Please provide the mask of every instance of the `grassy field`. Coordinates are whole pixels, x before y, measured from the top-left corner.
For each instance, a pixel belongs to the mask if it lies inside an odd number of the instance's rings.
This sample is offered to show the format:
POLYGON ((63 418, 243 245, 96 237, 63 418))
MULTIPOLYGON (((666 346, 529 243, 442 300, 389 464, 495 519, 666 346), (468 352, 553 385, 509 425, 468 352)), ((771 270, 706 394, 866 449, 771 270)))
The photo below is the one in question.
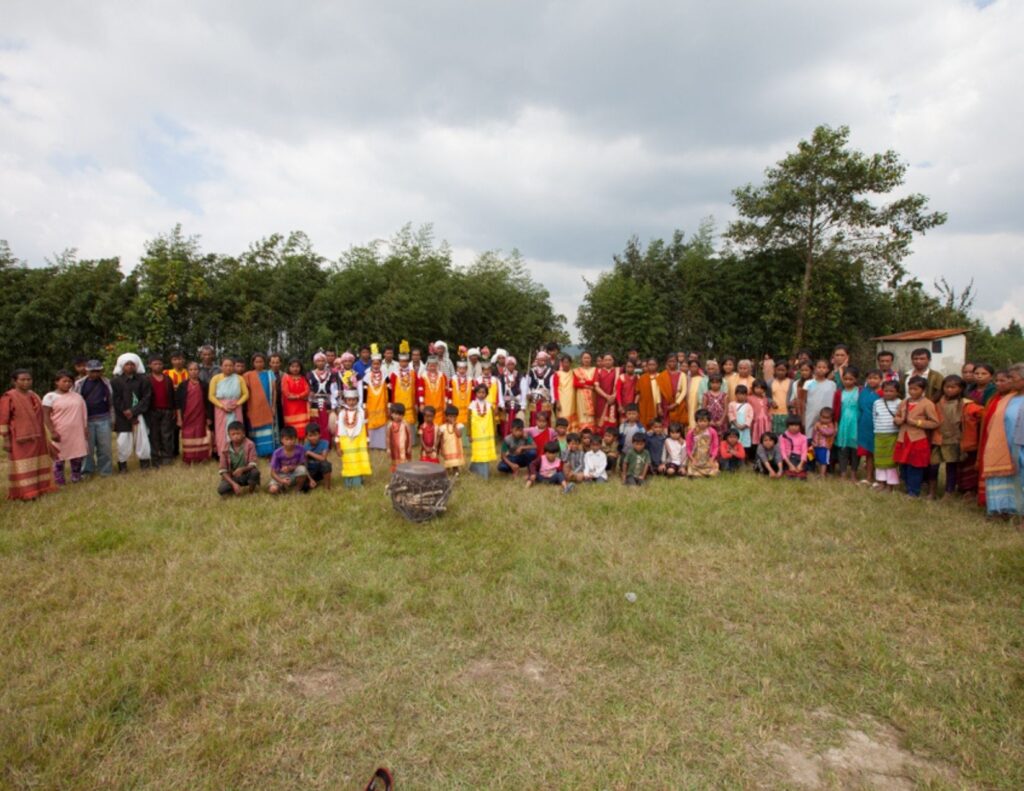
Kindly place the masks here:
POLYGON ((1007 788, 1024 788, 1024 537, 1010 527, 987 524, 974 508, 871 494, 836 482, 765 481, 748 474, 708 481, 658 481, 641 491, 610 485, 561 496, 553 486, 527 491, 508 480, 460 480, 447 517, 422 527, 405 522, 389 508, 381 473, 367 489, 219 501, 211 467, 132 474, 78 486, 35 504, 0 504, 0 784, 9 788, 359 789, 378 764, 393 769, 399 788, 1007 788))

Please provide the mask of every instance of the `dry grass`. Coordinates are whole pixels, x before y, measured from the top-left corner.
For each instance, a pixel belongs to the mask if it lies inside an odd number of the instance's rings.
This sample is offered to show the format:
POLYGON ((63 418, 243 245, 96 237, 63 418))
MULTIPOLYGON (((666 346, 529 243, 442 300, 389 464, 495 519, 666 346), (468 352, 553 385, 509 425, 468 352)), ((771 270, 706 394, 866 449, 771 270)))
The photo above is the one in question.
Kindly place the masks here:
POLYGON ((709 481, 659 481, 640 491, 612 484, 562 497, 552 486, 526 492, 508 480, 460 480, 448 516, 427 526, 412 526, 393 513, 383 495, 384 474, 364 489, 219 501, 212 469, 174 469, 87 483, 37 503, 0 505, 0 783, 11 788, 356 788, 379 763, 393 768, 401 788, 800 787, 800 780, 778 762, 779 744, 793 745, 817 768, 824 788, 847 782, 821 764, 866 717, 897 735, 907 782, 936 787, 1024 787, 1023 537, 1011 529, 987 524, 972 508, 884 497, 833 482, 769 482, 746 475, 709 481))

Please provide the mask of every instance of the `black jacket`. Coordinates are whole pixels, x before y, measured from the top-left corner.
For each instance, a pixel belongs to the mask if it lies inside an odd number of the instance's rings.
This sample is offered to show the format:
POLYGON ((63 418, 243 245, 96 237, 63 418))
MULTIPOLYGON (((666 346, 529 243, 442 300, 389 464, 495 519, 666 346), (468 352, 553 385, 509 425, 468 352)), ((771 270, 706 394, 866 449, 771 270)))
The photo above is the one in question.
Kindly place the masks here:
POLYGON ((114 432, 131 432, 133 420, 149 411, 152 393, 148 375, 135 373, 130 377, 123 375, 113 377, 111 384, 115 415, 114 432), (124 417, 123 412, 130 409, 132 413, 133 419, 124 417))

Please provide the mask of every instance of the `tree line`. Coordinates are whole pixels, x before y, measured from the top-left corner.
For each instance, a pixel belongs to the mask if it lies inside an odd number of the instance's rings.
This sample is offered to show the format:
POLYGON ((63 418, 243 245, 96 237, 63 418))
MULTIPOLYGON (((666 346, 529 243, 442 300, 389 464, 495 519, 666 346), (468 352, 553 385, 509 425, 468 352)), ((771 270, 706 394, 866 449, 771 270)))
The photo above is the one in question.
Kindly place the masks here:
POLYGON ((306 234, 270 235, 236 256, 203 252, 196 237, 186 236, 180 226, 146 244, 144 256, 130 272, 123 272, 118 258, 79 261, 71 251, 42 267, 30 267, 17 260, 5 242, 0 242, 0 366, 6 372, 26 366, 44 381, 78 354, 112 360, 123 351, 162 352, 180 348, 191 357, 202 344, 211 343, 219 353, 247 356, 258 350, 299 357, 307 362, 317 348, 354 348, 363 343, 408 341, 424 347, 433 340, 500 345, 523 357, 549 340, 568 342, 564 317, 554 312, 548 291, 531 277, 518 253, 484 252, 465 268, 454 264, 447 243, 435 244, 431 228, 404 228, 389 241, 353 247, 331 262, 316 252, 306 234))
POLYGON ((631 347, 648 350, 670 349, 754 357, 788 354, 803 346, 821 355, 839 343, 849 344, 860 362, 874 361, 872 337, 910 329, 966 327, 971 358, 1001 366, 1024 358, 1020 326, 1015 322, 994 334, 973 315, 973 284, 959 292, 942 279, 930 291, 903 267, 914 237, 944 224, 947 214, 928 210, 928 198, 919 194, 902 195, 887 203, 878 201, 904 184, 907 166, 893 150, 868 155, 849 147, 849 128, 822 126, 780 161, 766 170, 763 185, 745 185, 732 191, 738 218, 725 229, 723 248, 715 249, 713 223, 707 220, 689 239, 678 229, 669 240, 656 239, 644 246, 635 236, 613 260, 613 266, 588 287, 576 321, 585 345, 620 352, 631 347))
MULTIPOLYGON (((554 312, 548 291, 529 274, 519 253, 484 252, 468 266, 456 266, 447 242, 435 243, 431 227, 403 227, 391 240, 352 247, 332 261, 319 254, 302 231, 263 237, 238 256, 207 252, 179 226, 147 243, 141 260, 127 272, 117 258, 81 261, 69 250, 41 267, 28 267, 0 240, 0 371, 29 366, 43 382, 78 354, 113 359, 119 352, 184 350, 188 355, 207 342, 223 353, 246 356, 259 349, 307 359, 319 347, 352 348, 363 343, 408 341, 424 347, 433 340, 505 347, 522 360, 546 341, 569 342, 565 317, 554 312)), ((717 246, 714 223, 705 220, 689 237, 679 229, 668 239, 629 239, 608 270, 588 284, 575 321, 584 347, 621 354, 631 347, 656 356, 671 350, 698 351, 702 356, 788 354, 801 345, 821 354, 841 342, 852 346, 856 360, 871 360, 874 336, 907 329, 966 327, 971 358, 1001 366, 1024 358, 1024 338, 1016 321, 995 334, 973 314, 973 286, 958 291, 943 280, 929 290, 902 266, 914 237, 946 222, 943 212, 929 212, 924 195, 908 195, 884 204, 875 201, 903 184, 906 166, 893 151, 867 155, 849 148, 849 129, 820 126, 797 150, 766 170, 764 183, 733 190, 738 219, 729 225, 717 246)))

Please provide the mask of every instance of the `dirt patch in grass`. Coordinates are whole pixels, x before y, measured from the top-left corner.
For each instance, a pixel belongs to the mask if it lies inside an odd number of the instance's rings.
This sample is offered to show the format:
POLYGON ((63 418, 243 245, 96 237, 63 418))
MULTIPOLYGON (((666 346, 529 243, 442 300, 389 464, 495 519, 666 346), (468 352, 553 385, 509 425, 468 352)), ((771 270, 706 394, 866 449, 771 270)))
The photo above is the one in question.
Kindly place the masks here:
POLYGON ((346 668, 321 667, 288 674, 285 681, 307 699, 337 704, 359 691, 362 686, 355 674, 346 668))
POLYGON ((469 663, 459 675, 460 680, 475 687, 486 688, 503 697, 511 697, 526 691, 534 690, 555 693, 562 692, 563 685, 552 668, 535 659, 528 659, 521 662, 505 661, 489 659, 478 659, 469 663))
POLYGON ((852 788, 875 789, 879 791, 911 791, 926 784, 938 782, 950 783, 958 779, 955 770, 943 762, 916 754, 901 746, 901 738, 898 729, 870 717, 862 717, 855 724, 816 711, 816 719, 831 719, 841 727, 839 744, 823 750, 815 748, 802 740, 769 742, 768 749, 772 762, 788 781, 797 787, 809 789, 852 788))

